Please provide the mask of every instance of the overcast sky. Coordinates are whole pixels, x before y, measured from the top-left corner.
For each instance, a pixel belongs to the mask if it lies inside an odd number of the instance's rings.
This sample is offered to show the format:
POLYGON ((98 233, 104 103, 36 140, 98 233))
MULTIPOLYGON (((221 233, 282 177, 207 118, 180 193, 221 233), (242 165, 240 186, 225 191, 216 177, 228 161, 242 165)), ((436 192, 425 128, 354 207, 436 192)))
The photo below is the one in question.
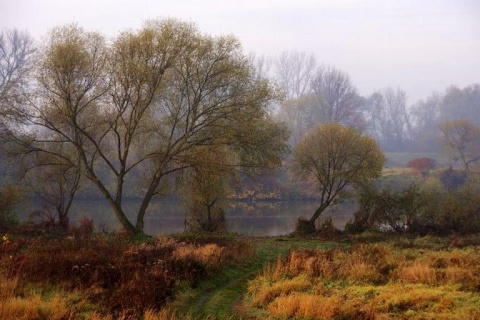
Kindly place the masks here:
POLYGON ((0 0, 0 29, 16 28, 28 31, 38 40, 54 26, 75 22, 86 29, 99 31, 111 37, 126 29, 138 29, 147 19, 173 17, 196 23, 201 31, 214 35, 233 34, 242 42, 245 53, 254 52, 258 55, 278 56, 282 51, 291 50, 313 53, 319 62, 338 67, 348 72, 361 94, 366 95, 385 87, 399 87, 405 90, 411 103, 426 97, 433 91, 442 91, 452 83, 461 87, 474 83, 480 83, 480 0, 281 0, 277 1, 251 0, 224 1, 202 0, 172 0, 0 0))

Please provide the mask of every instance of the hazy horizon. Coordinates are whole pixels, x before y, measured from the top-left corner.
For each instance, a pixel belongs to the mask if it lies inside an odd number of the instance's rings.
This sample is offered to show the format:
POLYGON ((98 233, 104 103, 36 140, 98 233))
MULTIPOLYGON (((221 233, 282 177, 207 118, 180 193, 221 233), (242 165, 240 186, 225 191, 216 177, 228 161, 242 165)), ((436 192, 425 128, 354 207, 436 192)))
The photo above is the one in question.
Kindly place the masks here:
POLYGON ((77 0, 68 1, 54 0, 0 0, 0 30, 15 28, 27 31, 38 40, 55 26, 71 23, 76 23, 85 29, 98 31, 111 37, 126 29, 137 29, 148 19, 171 17, 196 23, 202 32, 214 35, 233 34, 241 41, 246 54, 252 53, 274 57, 285 51, 297 51, 315 54, 319 64, 335 65, 349 73, 354 84, 362 95, 367 95, 378 89, 387 87, 400 88, 407 92, 409 105, 425 98, 434 91, 443 92, 450 84, 463 87, 473 83, 480 83, 480 2, 473 0, 449 1, 445 0, 397 1, 366 0, 362 1, 315 1, 311 0, 291 1, 244 1, 240 3, 232 1, 177 1, 77 0))

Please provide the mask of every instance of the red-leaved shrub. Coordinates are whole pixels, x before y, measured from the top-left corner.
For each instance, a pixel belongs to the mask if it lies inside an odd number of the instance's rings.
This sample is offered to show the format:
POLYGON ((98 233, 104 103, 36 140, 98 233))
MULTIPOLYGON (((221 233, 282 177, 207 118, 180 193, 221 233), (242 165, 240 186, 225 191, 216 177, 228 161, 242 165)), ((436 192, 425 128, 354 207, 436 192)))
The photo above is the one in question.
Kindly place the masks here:
POLYGON ((415 172, 420 174, 424 177, 428 175, 429 170, 433 169, 436 165, 436 163, 434 159, 426 157, 421 157, 423 158, 416 158, 409 161, 406 165, 407 168, 412 168, 415 172))

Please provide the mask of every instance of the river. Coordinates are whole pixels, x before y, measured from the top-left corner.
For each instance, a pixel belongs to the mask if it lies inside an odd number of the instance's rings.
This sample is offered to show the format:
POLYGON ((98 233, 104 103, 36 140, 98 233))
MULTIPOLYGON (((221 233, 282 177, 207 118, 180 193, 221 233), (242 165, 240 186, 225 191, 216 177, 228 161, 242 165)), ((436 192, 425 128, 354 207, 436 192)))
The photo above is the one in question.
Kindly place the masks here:
MULTIPOLYGON (((313 201, 243 202, 233 201, 228 204, 226 216, 228 231, 248 236, 271 236, 286 235, 292 232, 299 217, 309 218, 319 204, 313 201)), ((152 235, 163 235, 184 232, 185 218, 187 213, 181 201, 175 200, 153 200, 150 205, 145 216, 145 233, 152 235)), ((74 224, 84 217, 93 219, 96 230, 110 232, 120 230, 120 225, 111 209, 103 199, 88 200, 79 198, 73 205, 70 212, 70 221, 74 224)), ((334 224, 338 229, 343 229, 345 223, 352 219, 355 206, 350 201, 325 211, 320 218, 320 222, 330 216, 334 224)), ((128 216, 133 217, 140 203, 139 200, 124 200, 124 207, 128 216)), ((37 201, 33 201, 29 207, 19 219, 26 220, 25 213, 38 209, 37 201)))

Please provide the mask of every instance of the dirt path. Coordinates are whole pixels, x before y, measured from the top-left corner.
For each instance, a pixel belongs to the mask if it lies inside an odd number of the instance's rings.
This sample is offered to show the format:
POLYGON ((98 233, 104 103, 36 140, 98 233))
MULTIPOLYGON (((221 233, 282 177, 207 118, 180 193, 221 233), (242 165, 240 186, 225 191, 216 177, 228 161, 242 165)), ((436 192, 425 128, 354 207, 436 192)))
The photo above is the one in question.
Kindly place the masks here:
POLYGON ((268 263, 277 259, 279 255, 285 256, 290 248, 295 247, 321 247, 326 248, 331 246, 327 243, 321 242, 317 240, 305 240, 299 241, 294 239, 282 238, 275 238, 271 239, 264 239, 255 243, 256 251, 255 257, 246 265, 239 269, 223 283, 201 294, 192 304, 190 311, 192 315, 197 316, 201 319, 208 316, 211 319, 256 319, 253 315, 249 314, 245 308, 243 299, 244 295, 247 291, 248 281, 253 279, 264 267, 268 263))

